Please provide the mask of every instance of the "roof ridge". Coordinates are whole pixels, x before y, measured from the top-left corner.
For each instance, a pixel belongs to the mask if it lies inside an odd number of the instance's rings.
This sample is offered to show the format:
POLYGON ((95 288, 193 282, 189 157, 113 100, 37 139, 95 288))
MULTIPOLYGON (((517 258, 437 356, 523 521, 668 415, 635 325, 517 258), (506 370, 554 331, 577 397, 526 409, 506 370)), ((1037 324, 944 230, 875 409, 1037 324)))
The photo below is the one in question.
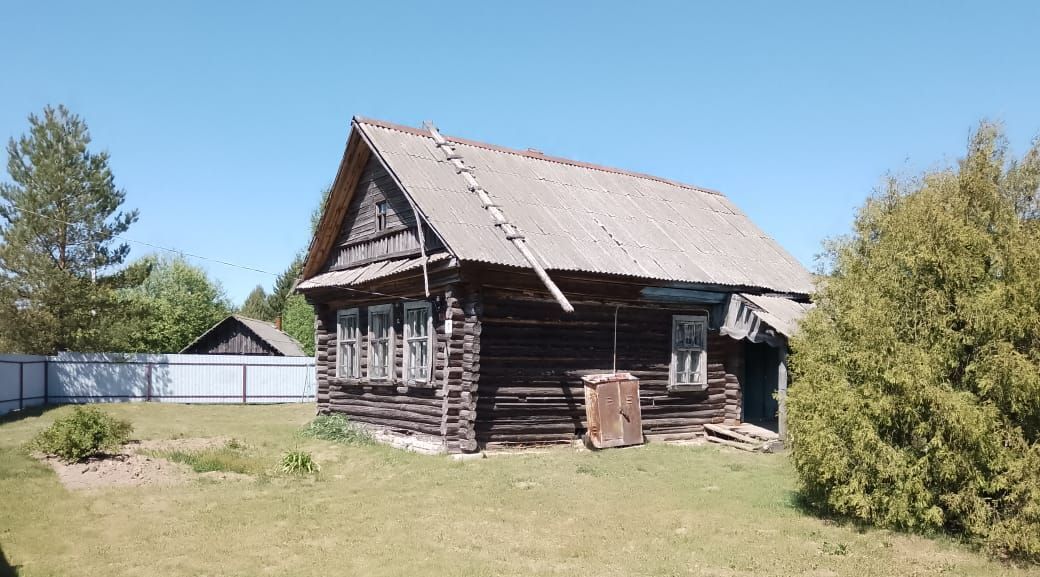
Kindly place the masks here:
MULTIPOLYGON (((520 150, 485 142, 444 135, 445 139, 455 143, 518 156, 598 171, 623 175, 662 183, 717 196, 726 197, 723 193, 716 190, 689 184, 648 174, 560 157, 548 155, 531 150, 520 150)), ((353 120, 358 123, 370 125, 427 138, 434 140, 429 133, 417 128, 376 119, 359 116, 354 116, 353 120)))
POLYGON ((233 313, 229 316, 235 318, 239 320, 248 320, 263 323, 270 326, 277 328, 275 323, 251 317, 245 316, 237 313, 233 313))

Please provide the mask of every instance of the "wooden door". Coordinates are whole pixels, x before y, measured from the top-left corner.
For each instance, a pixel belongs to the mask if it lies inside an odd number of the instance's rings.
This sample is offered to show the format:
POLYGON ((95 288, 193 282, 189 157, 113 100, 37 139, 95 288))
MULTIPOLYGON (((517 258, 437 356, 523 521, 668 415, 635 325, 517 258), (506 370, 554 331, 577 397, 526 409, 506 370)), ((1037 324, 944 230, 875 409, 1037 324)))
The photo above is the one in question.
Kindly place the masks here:
POLYGON ((615 382, 600 383, 597 389, 597 399, 600 430, 599 447, 603 448, 617 446, 624 444, 624 431, 620 417, 621 407, 621 397, 619 383, 615 382))
POLYGON ((643 439, 639 393, 639 381, 626 380, 619 382, 620 405, 618 415, 622 431, 623 445, 641 444, 643 439))

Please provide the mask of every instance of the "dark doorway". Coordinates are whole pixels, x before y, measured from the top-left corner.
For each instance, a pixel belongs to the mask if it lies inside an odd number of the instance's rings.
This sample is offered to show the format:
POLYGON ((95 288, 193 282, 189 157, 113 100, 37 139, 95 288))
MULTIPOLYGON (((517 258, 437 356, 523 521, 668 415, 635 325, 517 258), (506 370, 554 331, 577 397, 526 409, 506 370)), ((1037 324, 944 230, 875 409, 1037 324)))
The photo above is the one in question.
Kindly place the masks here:
POLYGON ((745 343, 745 381, 743 385, 743 421, 778 432, 778 403, 774 396, 778 386, 779 350, 764 343, 745 343))

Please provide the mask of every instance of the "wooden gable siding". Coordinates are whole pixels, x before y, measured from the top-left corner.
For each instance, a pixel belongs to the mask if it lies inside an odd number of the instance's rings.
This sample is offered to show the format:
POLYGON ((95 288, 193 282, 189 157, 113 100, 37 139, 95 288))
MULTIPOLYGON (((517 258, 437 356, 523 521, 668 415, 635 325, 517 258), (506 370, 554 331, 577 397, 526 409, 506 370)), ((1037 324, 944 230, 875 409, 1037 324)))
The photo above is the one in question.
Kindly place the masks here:
MULTIPOLYGON (((420 255, 420 246, 416 223, 416 216, 403 192, 375 156, 369 158, 361 174, 351 201, 348 206, 336 240, 323 270, 334 270, 353 267, 379 260, 420 255), (390 208, 385 229, 381 231, 376 231, 376 204, 385 200, 390 208)), ((441 246, 437 238, 428 227, 423 227, 427 252, 439 250, 441 246)))
POLYGON ((223 323, 199 341, 183 352, 189 354, 226 354, 282 356, 284 355, 258 337, 242 324, 236 321, 230 321, 223 323))

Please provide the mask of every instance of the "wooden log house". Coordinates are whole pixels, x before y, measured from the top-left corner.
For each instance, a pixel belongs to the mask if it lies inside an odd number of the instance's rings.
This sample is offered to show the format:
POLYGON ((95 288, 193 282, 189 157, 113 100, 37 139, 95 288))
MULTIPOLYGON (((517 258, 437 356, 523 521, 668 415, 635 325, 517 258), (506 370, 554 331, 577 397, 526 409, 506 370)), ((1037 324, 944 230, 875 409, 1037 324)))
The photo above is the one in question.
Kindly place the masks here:
POLYGON ((342 414, 380 430, 389 439, 427 451, 472 452, 484 447, 572 441, 586 430, 582 377, 594 373, 627 371, 639 379, 643 430, 648 439, 681 439, 703 434, 704 425, 752 421, 777 428, 782 412, 772 393, 786 390, 786 340, 809 301, 813 278, 796 260, 757 227, 721 193, 660 178, 441 135, 431 126, 421 129, 355 117, 341 163, 296 288, 316 307, 318 412, 342 414))
POLYGON ((281 330, 280 321, 272 323, 239 315, 230 315, 210 328, 179 352, 183 354, 208 354, 270 356, 307 356, 297 341, 281 330))

